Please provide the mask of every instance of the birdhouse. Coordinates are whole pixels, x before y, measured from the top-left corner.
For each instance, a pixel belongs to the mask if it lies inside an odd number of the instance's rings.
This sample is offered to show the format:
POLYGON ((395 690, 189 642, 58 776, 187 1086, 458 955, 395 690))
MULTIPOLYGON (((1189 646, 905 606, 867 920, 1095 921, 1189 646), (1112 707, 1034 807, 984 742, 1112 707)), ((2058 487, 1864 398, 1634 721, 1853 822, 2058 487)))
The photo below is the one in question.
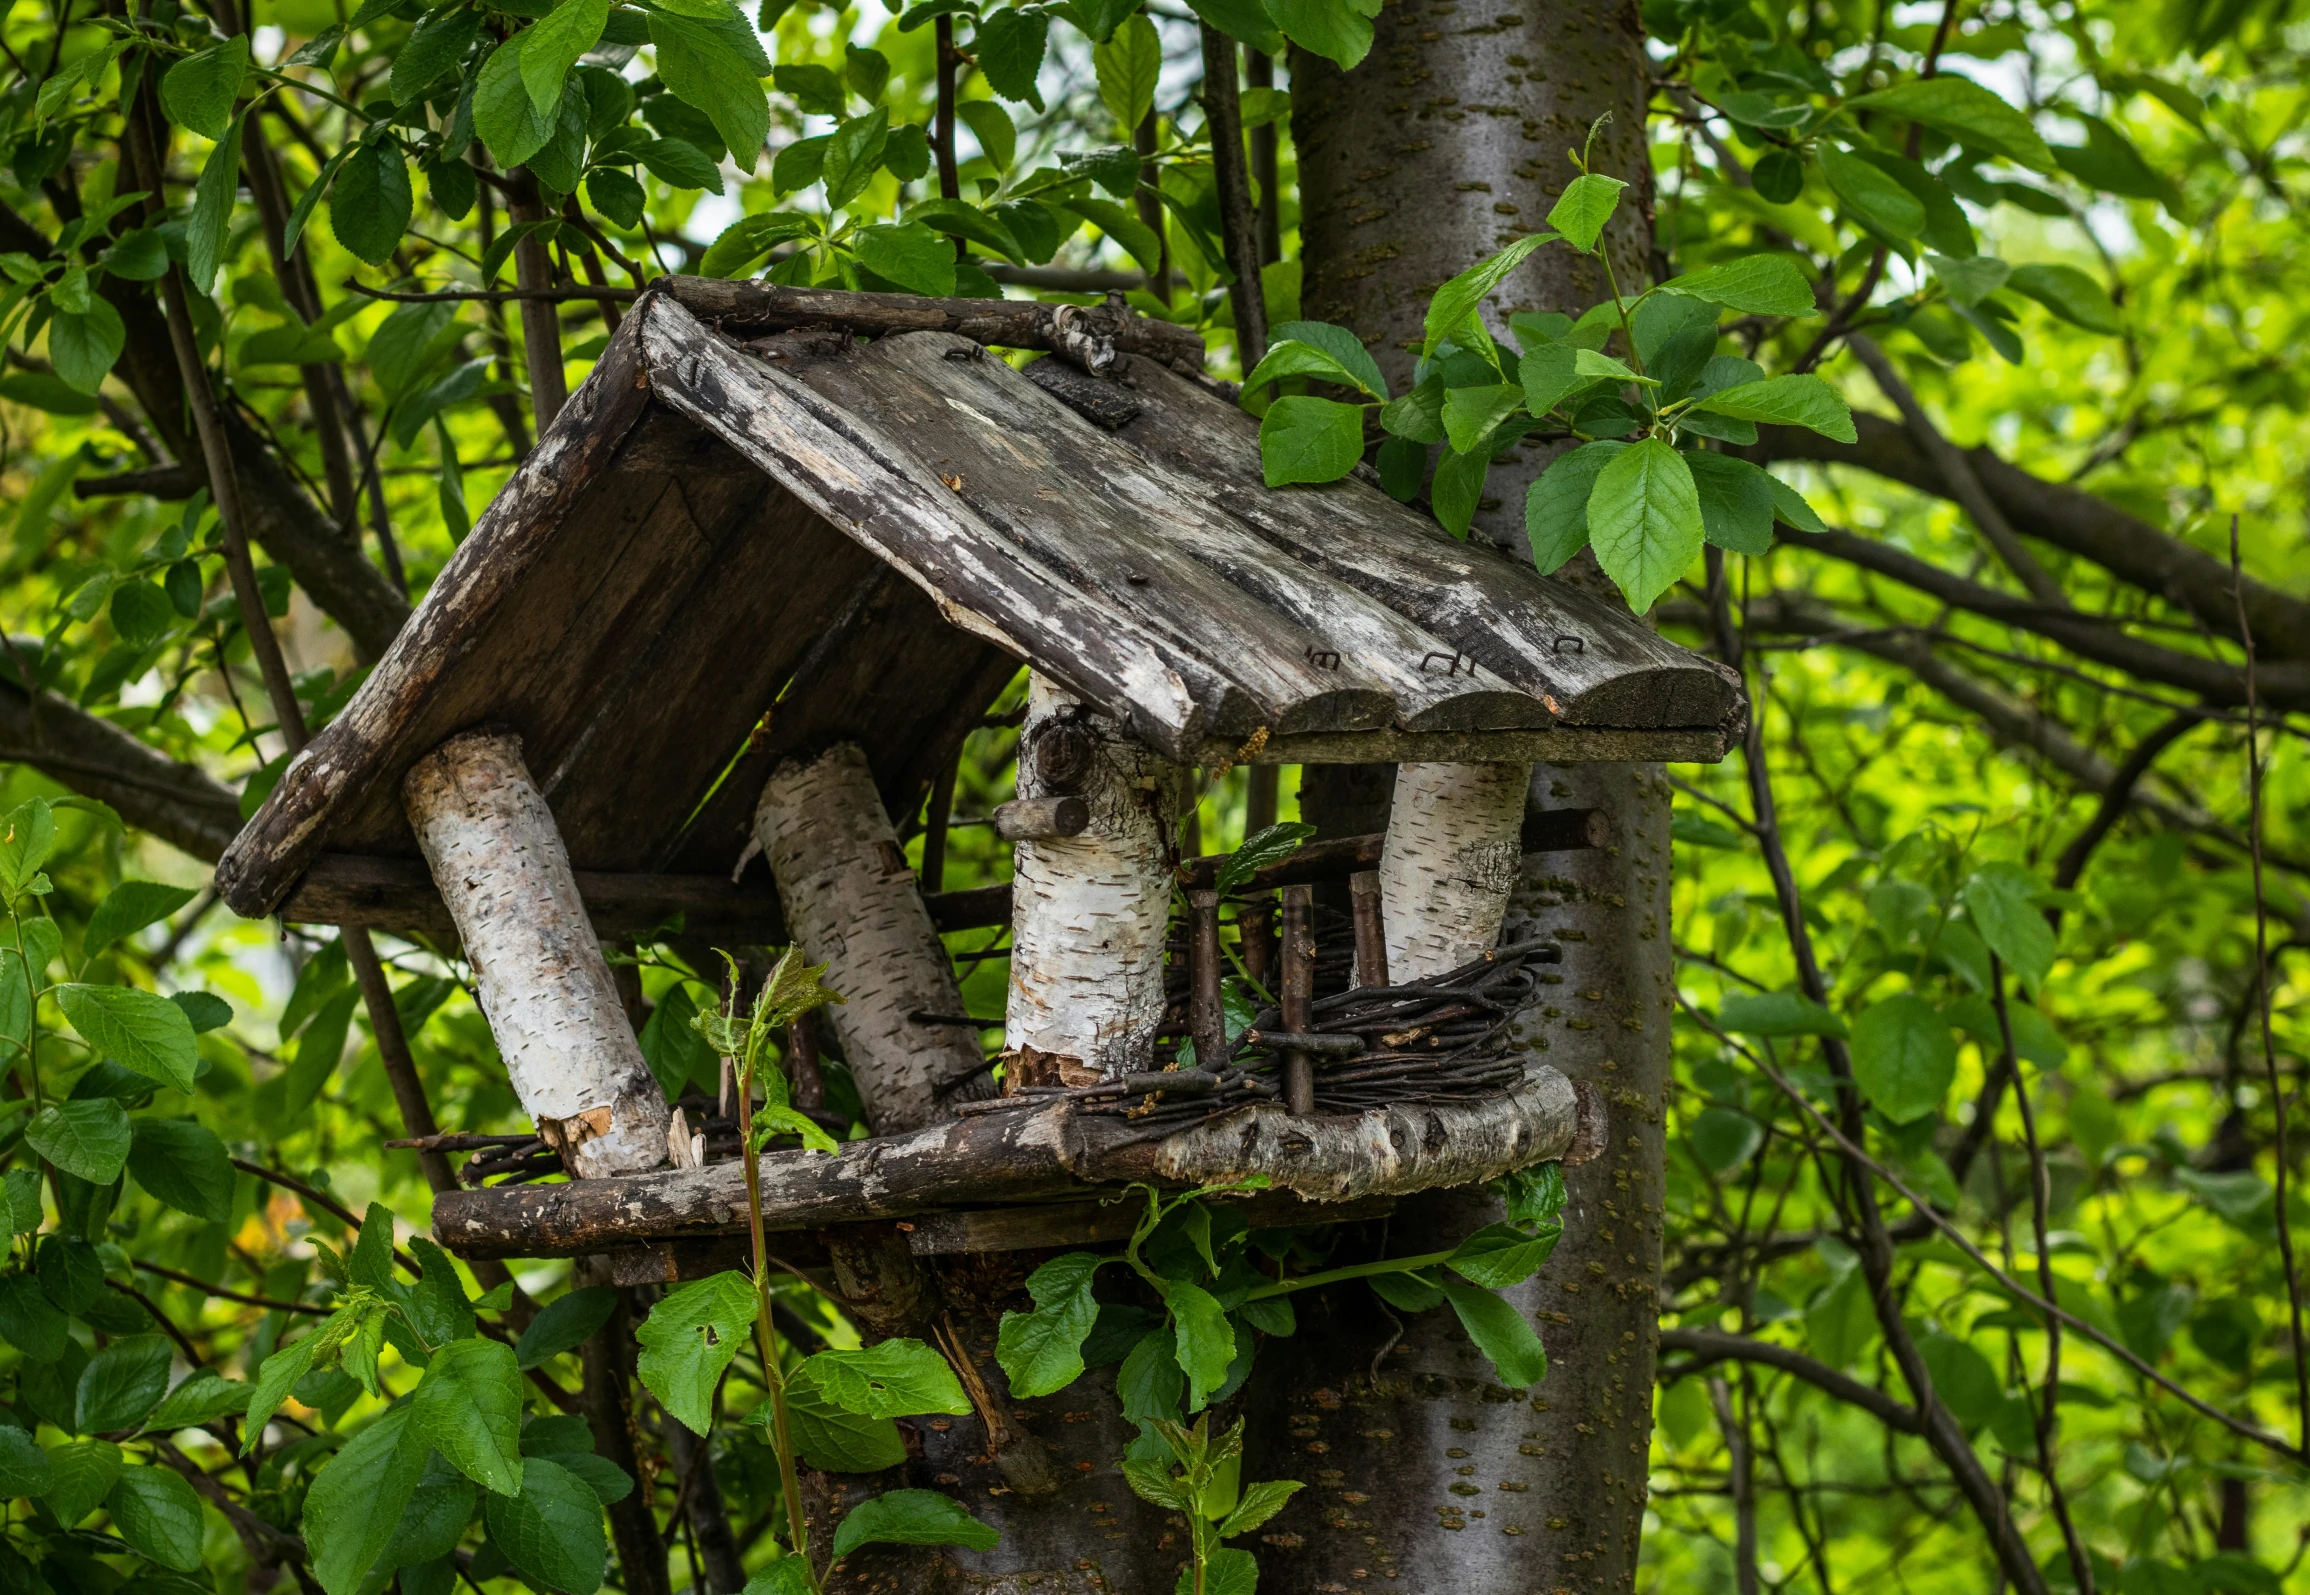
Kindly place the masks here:
POLYGON ((562 1180, 442 1193, 436 1233, 467 1255, 642 1255, 737 1232, 747 1216, 738 1162, 707 1158, 645 1065, 602 945, 680 917, 695 946, 799 944, 846 1001, 827 1016, 874 1133, 836 1154, 767 1152, 761 1202, 773 1232, 893 1217, 986 1247, 1119 1180, 1272 1180, 1278 1204, 1336 1204, 1479 1180, 1598 1144, 1602 1106, 1506 1043, 1506 1022, 1549 947, 1496 945, 1524 851, 1595 844, 1612 816, 1527 810, 1534 762, 1716 760, 1746 713, 1737 679, 1593 597, 1441 530, 1364 478, 1274 491, 1263 485, 1255 425, 1201 370, 1196 336, 1121 308, 951 301, 661 278, 632 308, 582 388, 475 527, 352 701, 292 765, 217 868, 218 889, 243 916, 431 930, 460 941, 513 1085, 562 1180), (1178 802, 1193 769, 1331 762, 1396 764, 1394 815, 1385 836, 1324 838, 1222 891, 1216 860, 1178 857, 1178 802), (1015 799, 995 816, 1016 857, 1007 887, 926 895, 905 860, 899 827, 1019 672, 1029 677, 1015 799), (993 1055, 964 1011, 942 929, 1011 926, 1007 1034, 993 1055), (1231 1027, 1220 1008, 1220 967, 1232 954, 1267 1010, 1231 1027), (988 347, 1045 352, 1022 369, 988 347))

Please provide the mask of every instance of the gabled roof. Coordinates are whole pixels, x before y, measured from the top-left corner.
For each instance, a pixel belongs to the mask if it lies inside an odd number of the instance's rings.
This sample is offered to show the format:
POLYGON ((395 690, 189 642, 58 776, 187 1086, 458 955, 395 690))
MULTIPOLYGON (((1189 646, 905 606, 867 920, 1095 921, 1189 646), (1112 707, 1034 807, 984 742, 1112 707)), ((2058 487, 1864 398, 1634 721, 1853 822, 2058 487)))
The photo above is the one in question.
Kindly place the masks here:
POLYGON ((774 287, 662 279, 634 305, 587 381, 487 511, 361 690, 291 769, 218 865, 218 888, 243 915, 272 913, 324 854, 414 859, 398 787, 408 765, 453 732, 487 723, 513 727, 581 872, 726 873, 743 848, 755 795, 775 759, 844 737, 863 743, 892 813, 912 813, 925 785, 1024 660, 1059 679, 1182 762, 1435 759, 1715 759, 1743 709, 1736 680, 1601 600, 1440 530, 1363 480, 1277 491, 1261 484, 1255 424, 1211 384, 1130 353, 1099 378, 1052 358, 1019 371, 957 332, 795 333, 743 342, 749 331, 794 325, 796 293, 774 287))

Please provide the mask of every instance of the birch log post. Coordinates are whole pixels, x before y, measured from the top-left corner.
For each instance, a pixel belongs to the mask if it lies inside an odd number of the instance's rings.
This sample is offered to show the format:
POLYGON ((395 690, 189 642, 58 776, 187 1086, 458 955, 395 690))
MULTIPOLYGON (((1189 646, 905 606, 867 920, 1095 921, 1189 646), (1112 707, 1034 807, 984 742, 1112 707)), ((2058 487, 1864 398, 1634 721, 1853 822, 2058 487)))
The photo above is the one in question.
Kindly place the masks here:
POLYGON ((824 981, 845 1000, 824 1010, 854 1076, 869 1125, 880 1136, 916 1129, 946 1115, 947 1099, 985 1066, 974 1029, 965 1024, 918 1022, 914 1014, 959 1016, 965 1011, 956 976, 877 791, 872 769, 859 745, 846 741, 809 760, 788 761, 771 774, 756 810, 755 831, 774 875, 789 929, 810 961, 829 965, 824 981))
POLYGON ((1531 766, 1501 764, 1405 763, 1398 767, 1388 828, 1379 871, 1389 978, 1398 981, 1425 979, 1459 967, 1493 947, 1521 867, 1520 836, 1531 766))
POLYGON ((1039 673, 1032 677, 1019 764, 1019 794, 1022 800, 1074 794, 1085 801, 1089 821, 1077 836, 1026 839, 1016 846, 1011 967, 1005 1047, 1027 1075, 1075 1086, 1149 1069, 1165 1002, 1163 964, 1172 882, 1167 845, 1179 801, 1181 770, 1039 673))
POLYGON ((647 1067, 581 897, 555 820, 523 762, 519 736, 504 731, 474 731, 453 737, 413 766, 404 783, 405 809, 474 970, 476 992, 521 1103, 574 1178, 637 1174, 666 1162, 669 1118, 663 1092, 647 1067))

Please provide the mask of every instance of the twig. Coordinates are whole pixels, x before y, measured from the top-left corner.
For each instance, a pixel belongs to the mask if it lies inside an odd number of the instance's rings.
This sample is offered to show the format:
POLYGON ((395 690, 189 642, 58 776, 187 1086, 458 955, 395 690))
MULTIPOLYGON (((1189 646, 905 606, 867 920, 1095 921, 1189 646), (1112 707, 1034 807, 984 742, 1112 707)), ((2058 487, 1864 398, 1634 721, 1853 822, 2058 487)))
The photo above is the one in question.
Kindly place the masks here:
POLYGON ((1723 1360, 1738 1360, 1771 1367, 1800 1379, 1839 1400, 1869 1413, 1889 1428, 1905 1434, 1917 1435, 1923 1430, 1916 1410, 1882 1391, 1791 1348, 1760 1339, 1707 1328, 1665 1328, 1660 1331, 1660 1350, 1691 1352, 1696 1363, 1673 1370, 1680 1375, 1723 1360))
POLYGON ((293 1302, 244 1293, 200 1280, 195 1276, 138 1259, 132 1264, 137 1269, 202 1292, 206 1295, 268 1310, 327 1317, 333 1310, 313 1304, 293 1302))
POLYGON ((372 299, 402 303, 463 302, 497 303, 533 301, 537 302, 602 301, 625 303, 637 299, 644 290, 611 286, 578 285, 541 289, 394 291, 376 289, 348 280, 344 286, 350 291, 372 299))
POLYGON ((2229 555, 2245 662, 2249 801, 2248 836, 2255 904, 2256 996, 2258 1026, 2275 1120, 2275 1214, 2280 1253, 2287 1283, 2297 1394, 2300 1450, 2310 1453, 2310 1345, 2305 1345, 2303 1299, 2287 1204, 2291 1169, 2288 1145, 2288 1103, 2276 1063, 2269 998, 2269 959, 2267 913, 2263 892, 2263 790, 2258 738, 2257 648, 2245 605, 2238 516, 2232 514, 2229 532, 2229 555))

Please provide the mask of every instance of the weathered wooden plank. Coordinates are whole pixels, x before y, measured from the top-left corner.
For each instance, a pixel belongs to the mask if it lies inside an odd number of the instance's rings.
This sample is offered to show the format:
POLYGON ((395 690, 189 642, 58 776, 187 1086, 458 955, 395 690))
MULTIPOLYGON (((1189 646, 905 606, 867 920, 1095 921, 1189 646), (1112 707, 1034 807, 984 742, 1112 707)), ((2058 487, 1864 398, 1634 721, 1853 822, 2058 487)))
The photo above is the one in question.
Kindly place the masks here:
POLYGON ((1400 732, 1348 732, 1276 737, 1255 748, 1214 737, 1198 749, 1193 762, 1203 765, 1361 763, 1409 761, 1485 763, 1682 762, 1715 763, 1724 757, 1727 747, 1725 731, 1716 727, 1632 729, 1562 725, 1542 731, 1400 732))
MULTIPOLYGON (((923 298, 909 295, 862 293, 694 277, 661 277, 656 284, 700 318, 730 332, 778 331, 824 325, 871 335, 927 330, 952 332, 984 345, 1041 350, 1057 348, 1052 306, 1029 301, 923 298)), ((1206 351, 1195 329, 1131 314, 1118 320, 1111 339, 1119 353, 1146 355, 1190 371, 1200 369, 1206 351)))
POLYGON ((571 513, 651 401, 639 351, 646 316, 628 316, 590 374, 516 474, 497 495, 355 698, 292 765, 256 816, 219 860, 214 884, 229 906, 245 917, 263 917, 285 896, 325 841, 333 811, 397 781, 401 769, 427 748, 401 746, 401 734, 447 672, 469 652, 488 622, 555 542, 563 519, 571 513))
MULTIPOLYGON (((1123 1119, 1078 1115, 1063 1107, 982 1115, 846 1145, 838 1155, 779 1150, 760 1159, 761 1208, 767 1231, 787 1231, 975 1206, 1097 1196, 1106 1187, 1152 1178, 1175 1184, 1242 1183, 1263 1175, 1278 1189, 1315 1202, 1346 1201, 1477 1182, 1548 1159, 1596 1150, 1580 1136, 1601 1095, 1580 1093, 1554 1069, 1533 1067, 1519 1087, 1484 1101, 1371 1109, 1357 1115, 1294 1117, 1269 1104, 1242 1110, 1218 1124, 1148 1141, 1123 1119)), ((466 1257, 570 1256, 643 1242, 730 1233, 749 1222, 742 1164, 733 1161, 620 1179, 443 1192, 434 1199, 434 1234, 443 1246, 466 1257)))
POLYGON ((719 430, 762 469, 922 588, 950 621, 1025 656, 1064 637, 1066 657, 1054 670, 1093 700, 1128 707, 1135 725, 1156 745, 1174 751, 1210 734, 1246 734, 1264 721, 1258 705, 1234 682, 1130 620, 1082 595, 1058 573, 1027 557, 969 511, 950 490, 926 484, 918 470, 806 386, 711 337, 677 302, 655 304, 642 333, 657 393, 674 407, 719 430))
MULTIPOLYGON (((931 1213, 900 1225, 912 1254, 935 1256, 1094 1245, 1128 1239, 1145 1213, 1142 1202, 1128 1196, 1092 1202, 1053 1203, 931 1213)), ((1284 1193, 1269 1192, 1227 1201, 1254 1229, 1368 1221, 1389 1215, 1397 1205, 1394 1197, 1370 1197, 1344 1203, 1317 1203, 1284 1193)))
POLYGON ((1625 612, 1474 542, 1454 542, 1430 522, 1359 479, 1276 491, 1264 488, 1254 420, 1213 391, 1148 362, 1125 362, 1141 413, 1112 434, 1157 466, 1226 495, 1227 507, 1259 535, 1325 575, 1371 595, 1518 687, 1548 700, 1567 725, 1632 727, 1716 726, 1735 711, 1738 685, 1709 661, 1660 638, 1625 612))
MULTIPOLYGON (((782 943, 786 934, 776 894, 765 875, 751 874, 736 886, 722 874, 681 875, 577 871, 574 876, 592 924, 604 940, 630 939, 682 914, 686 934, 772 945, 782 943)), ((279 907, 280 918, 295 923, 351 925, 420 932, 449 943, 456 931, 421 860, 330 853, 321 855, 279 907)))
POLYGON ((1276 732, 1364 729, 1392 724, 1411 729, 1487 729, 1546 725, 1553 719, 1545 706, 1365 594, 1292 560, 1282 560, 1198 484, 1124 449, 1005 363, 978 358, 967 341, 934 333, 889 337, 845 357, 796 364, 796 376, 915 453, 984 518, 1098 597, 1216 663, 1263 699, 1276 732))

